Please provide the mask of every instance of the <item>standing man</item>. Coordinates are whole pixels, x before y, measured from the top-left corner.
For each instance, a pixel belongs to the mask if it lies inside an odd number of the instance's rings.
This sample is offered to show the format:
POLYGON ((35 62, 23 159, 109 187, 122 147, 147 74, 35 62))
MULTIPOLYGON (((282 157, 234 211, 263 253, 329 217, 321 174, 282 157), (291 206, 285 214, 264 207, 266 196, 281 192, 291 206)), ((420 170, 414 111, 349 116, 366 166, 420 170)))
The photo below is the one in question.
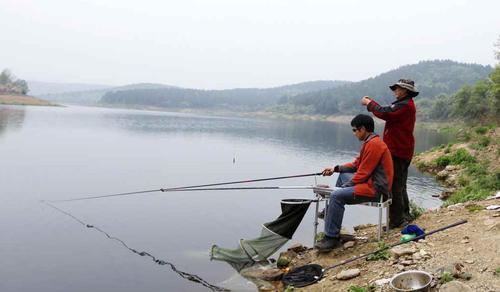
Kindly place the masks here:
POLYGON ((327 252, 342 245, 339 238, 346 204, 358 204, 371 201, 379 201, 380 196, 387 196, 391 190, 393 175, 393 168, 391 154, 387 146, 378 135, 374 134, 374 122, 373 118, 367 115, 360 114, 352 119, 351 123, 353 134, 363 143, 359 155, 353 162, 338 166, 325 168, 323 171, 323 176, 330 176, 335 172, 340 172, 336 186, 339 188, 332 192, 329 199, 329 205, 325 220, 325 237, 321 240, 317 242, 315 246, 319 252, 327 252))
POLYGON ((408 168, 413 157, 415 141, 413 134, 416 117, 416 109, 415 104, 412 98, 417 96, 420 93, 415 89, 414 81, 407 79, 401 79, 396 83, 388 87, 393 91, 396 100, 390 105, 386 106, 382 106, 368 96, 364 96, 361 100, 361 104, 367 107, 367 110, 371 112, 377 117, 386 121, 383 137, 383 141, 387 144, 392 156, 394 168, 394 178, 392 188, 392 202, 389 213, 390 222, 389 228, 397 228, 407 224, 411 220, 408 195, 406 186, 408 173, 408 168))

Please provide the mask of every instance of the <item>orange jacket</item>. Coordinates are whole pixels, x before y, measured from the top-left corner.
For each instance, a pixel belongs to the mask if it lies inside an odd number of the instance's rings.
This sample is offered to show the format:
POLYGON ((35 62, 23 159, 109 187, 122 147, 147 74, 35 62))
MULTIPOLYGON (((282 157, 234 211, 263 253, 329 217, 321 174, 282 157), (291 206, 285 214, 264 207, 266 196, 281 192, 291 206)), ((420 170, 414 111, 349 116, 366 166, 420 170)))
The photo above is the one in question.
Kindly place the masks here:
POLYGON ((388 196, 391 190, 393 178, 393 164, 391 154, 387 146, 377 134, 371 134, 364 141, 359 155, 354 162, 345 164, 339 167, 339 172, 353 172, 355 173, 351 180, 354 185, 354 194, 361 196, 371 197, 375 198, 381 195, 388 196))

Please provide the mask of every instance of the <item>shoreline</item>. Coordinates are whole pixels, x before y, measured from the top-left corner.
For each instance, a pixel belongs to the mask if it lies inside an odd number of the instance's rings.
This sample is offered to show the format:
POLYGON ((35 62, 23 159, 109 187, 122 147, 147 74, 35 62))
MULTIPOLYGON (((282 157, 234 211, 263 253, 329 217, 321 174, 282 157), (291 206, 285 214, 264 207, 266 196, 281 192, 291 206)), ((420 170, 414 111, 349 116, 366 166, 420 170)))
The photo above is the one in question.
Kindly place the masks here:
POLYGON ((34 106, 61 106, 59 105, 46 100, 41 99, 27 95, 9 94, 0 94, 0 105, 11 105, 34 106))

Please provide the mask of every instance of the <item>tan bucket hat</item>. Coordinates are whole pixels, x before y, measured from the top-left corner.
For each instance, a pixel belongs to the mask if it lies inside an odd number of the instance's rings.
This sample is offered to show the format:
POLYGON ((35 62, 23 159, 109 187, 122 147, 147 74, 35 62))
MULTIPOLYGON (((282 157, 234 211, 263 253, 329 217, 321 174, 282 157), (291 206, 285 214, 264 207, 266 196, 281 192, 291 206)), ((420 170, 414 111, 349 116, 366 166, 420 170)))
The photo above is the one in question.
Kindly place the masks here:
POLYGON ((402 87, 401 88, 407 89, 410 97, 416 97, 419 93, 416 89, 415 84, 414 86, 414 81, 409 79, 400 79, 398 82, 388 87, 393 91, 398 87, 402 87))

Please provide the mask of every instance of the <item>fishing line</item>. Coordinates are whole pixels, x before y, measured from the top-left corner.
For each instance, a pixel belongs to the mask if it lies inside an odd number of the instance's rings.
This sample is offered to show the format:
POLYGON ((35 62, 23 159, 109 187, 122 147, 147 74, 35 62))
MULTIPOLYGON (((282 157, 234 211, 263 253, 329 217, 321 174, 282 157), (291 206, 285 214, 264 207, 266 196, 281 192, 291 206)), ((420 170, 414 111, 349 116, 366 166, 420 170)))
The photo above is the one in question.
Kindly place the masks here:
POLYGON ((155 263, 162 266, 169 266, 171 269, 173 271, 183 278, 193 282, 198 283, 211 290, 212 291, 231 291, 228 289, 211 284, 199 276, 195 274, 188 273, 177 269, 175 265, 167 261, 159 259, 147 252, 143 251, 139 251, 135 249, 130 247, 122 240, 109 234, 95 225, 88 224, 72 214, 55 206, 47 201, 40 201, 43 203, 57 211, 68 216, 87 228, 93 229, 105 235, 108 239, 114 240, 118 242, 130 251, 140 256, 145 256, 151 258, 153 261, 155 263))
POLYGON ((106 195, 81 197, 69 199, 57 200, 51 200, 46 202, 65 202, 86 200, 104 198, 142 194, 156 192, 166 192, 177 191, 183 189, 190 189, 206 187, 218 186, 234 184, 250 183, 257 182, 286 179, 322 175, 322 172, 318 173, 302 174, 298 175, 284 176, 267 178, 263 178, 247 180, 236 181, 216 183, 198 185, 184 186, 182 187, 164 188, 131 192, 119 193, 106 195))

